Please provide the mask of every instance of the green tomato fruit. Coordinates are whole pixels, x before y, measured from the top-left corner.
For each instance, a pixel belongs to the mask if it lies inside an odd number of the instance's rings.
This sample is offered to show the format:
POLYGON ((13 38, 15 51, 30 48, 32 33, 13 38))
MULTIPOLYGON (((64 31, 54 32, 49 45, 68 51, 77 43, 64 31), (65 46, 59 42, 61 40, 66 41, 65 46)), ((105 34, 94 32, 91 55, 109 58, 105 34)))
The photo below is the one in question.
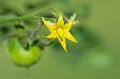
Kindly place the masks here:
POLYGON ((25 67, 29 67, 34 64, 40 59, 41 51, 40 47, 36 46, 38 45, 32 46, 27 50, 24 48, 22 46, 18 40, 17 38, 14 38, 12 39, 8 42, 8 49, 12 62, 19 66, 25 67))

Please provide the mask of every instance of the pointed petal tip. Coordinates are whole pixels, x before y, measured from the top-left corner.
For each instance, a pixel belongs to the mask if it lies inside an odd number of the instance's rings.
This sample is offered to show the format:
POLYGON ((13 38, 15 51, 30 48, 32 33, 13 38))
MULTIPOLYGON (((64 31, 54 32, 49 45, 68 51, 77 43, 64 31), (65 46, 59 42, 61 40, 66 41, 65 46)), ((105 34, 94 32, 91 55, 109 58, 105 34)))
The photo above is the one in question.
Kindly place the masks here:
POLYGON ((61 16, 60 14, 58 20, 61 20, 59 21, 63 20, 62 14, 61 16))
POLYGON ((49 36, 44 37, 46 38, 49 39, 52 39, 52 37, 48 35, 49 36))
POLYGON ((42 16, 42 20, 44 24, 46 22, 44 18, 42 16))
POLYGON ((60 15, 58 16, 62 18, 62 15, 60 15))
POLYGON ((66 49, 64 49, 67 54, 68 52, 68 50, 66 49))
POLYGON ((68 53, 68 52, 67 48, 62 46, 65 52, 68 53))
POLYGON ((76 39, 75 42, 75 43, 79 43, 76 39))
POLYGON ((74 19, 76 17, 76 13, 74 13, 73 15, 74 19))
POLYGON ((44 20, 44 17, 40 18, 43 20, 44 20))
POLYGON ((45 17, 42 17, 42 19, 43 23, 47 25, 48 22, 43 18, 45 17))
POLYGON ((45 38, 50 39, 47 35, 45 38))
POLYGON ((79 40, 78 42, 75 38, 74 40, 69 40, 75 43, 79 43, 79 40))
POLYGON ((63 27, 64 25, 64 21, 62 15, 59 15, 58 21, 57 22, 57 26, 63 27))
POLYGON ((73 37, 73 38, 67 40, 69 40, 73 42, 78 43, 78 41, 73 37))

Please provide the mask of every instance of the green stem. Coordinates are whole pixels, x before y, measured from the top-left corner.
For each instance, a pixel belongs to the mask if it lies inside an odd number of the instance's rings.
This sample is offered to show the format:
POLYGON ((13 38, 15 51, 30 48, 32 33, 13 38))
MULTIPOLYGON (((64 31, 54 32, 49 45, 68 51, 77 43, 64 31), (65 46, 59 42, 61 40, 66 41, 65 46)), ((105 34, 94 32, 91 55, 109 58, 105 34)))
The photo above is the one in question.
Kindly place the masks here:
POLYGON ((15 16, 4 16, 0 17, 0 24, 10 23, 11 22, 20 21, 32 19, 40 19, 42 17, 35 16, 38 14, 42 16, 42 15, 52 9, 50 8, 44 8, 42 9, 37 11, 30 14, 29 14, 22 16, 19 17, 15 16))
POLYGON ((37 17, 29 15, 26 15, 24 16, 19 17, 15 16, 11 16, 11 18, 7 18, 7 17, 2 20, 1 18, 0 23, 0 24, 11 23, 9 22, 21 21, 31 19, 40 19, 37 17))

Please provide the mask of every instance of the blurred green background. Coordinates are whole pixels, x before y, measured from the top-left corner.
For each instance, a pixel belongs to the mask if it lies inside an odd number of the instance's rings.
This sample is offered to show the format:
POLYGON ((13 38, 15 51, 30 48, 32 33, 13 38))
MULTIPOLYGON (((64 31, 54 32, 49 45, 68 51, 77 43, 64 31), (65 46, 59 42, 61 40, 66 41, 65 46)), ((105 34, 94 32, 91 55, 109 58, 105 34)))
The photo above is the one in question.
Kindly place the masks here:
MULTIPOLYGON (((78 44, 75 44, 71 42, 67 41, 67 45, 69 53, 65 53, 63 49, 61 47, 57 42, 50 46, 45 48, 45 49, 42 54, 41 60, 35 65, 30 68, 30 75, 27 69, 18 67, 11 62, 9 57, 8 55, 7 46, 6 42, 0 42, 0 79, 120 79, 120 34, 120 21, 119 23, 120 17, 120 9, 119 11, 120 5, 120 1, 118 0, 0 0, 0 16, 5 15, 14 14, 20 16, 27 14, 40 9, 44 7, 52 7, 57 8, 70 17, 75 11, 77 15, 76 19, 80 21, 80 23, 73 26, 75 27, 71 30, 72 33, 76 38, 79 42, 78 44)), ((0 25, 0 38, 1 38, 10 33, 15 29, 11 26, 13 25, 9 23, 7 24, 0 25)))

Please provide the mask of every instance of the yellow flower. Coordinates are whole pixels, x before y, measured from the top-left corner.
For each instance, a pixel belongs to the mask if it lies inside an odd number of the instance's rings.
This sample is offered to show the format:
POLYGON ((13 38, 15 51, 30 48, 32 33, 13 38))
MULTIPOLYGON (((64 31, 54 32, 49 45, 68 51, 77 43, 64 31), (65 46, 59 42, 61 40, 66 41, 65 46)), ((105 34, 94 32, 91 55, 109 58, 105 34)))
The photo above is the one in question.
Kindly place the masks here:
POLYGON ((61 14, 58 19, 57 23, 53 23, 49 21, 45 21, 44 17, 43 19, 42 17, 43 22, 48 29, 49 29, 51 33, 47 36, 45 37, 49 39, 56 38, 58 38, 59 41, 66 52, 67 52, 66 43, 66 39, 67 39, 73 42, 77 42, 77 40, 73 37, 69 31, 72 27, 75 17, 75 15, 72 16, 68 23, 64 24, 63 18, 61 14))

